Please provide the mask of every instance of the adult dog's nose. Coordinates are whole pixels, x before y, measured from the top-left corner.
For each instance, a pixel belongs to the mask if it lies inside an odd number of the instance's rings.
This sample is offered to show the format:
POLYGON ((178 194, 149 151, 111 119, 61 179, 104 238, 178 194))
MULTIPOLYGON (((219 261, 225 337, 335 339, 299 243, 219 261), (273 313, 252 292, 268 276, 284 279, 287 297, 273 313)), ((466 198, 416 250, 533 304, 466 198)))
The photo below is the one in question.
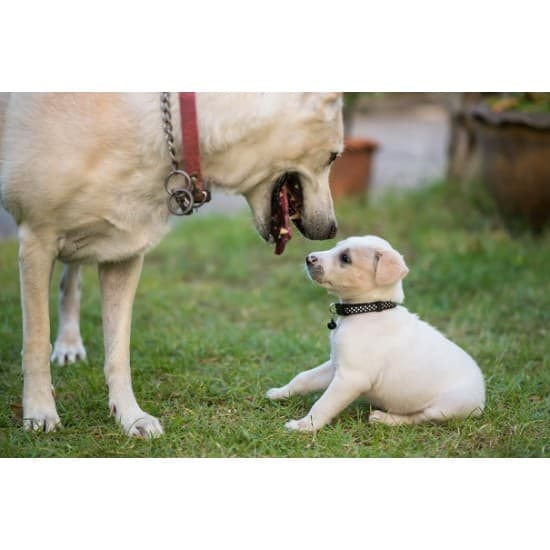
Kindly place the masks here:
POLYGON ((306 264, 309 266, 313 266, 317 264, 318 262, 318 257, 312 254, 308 254, 310 255, 306 256, 306 264))

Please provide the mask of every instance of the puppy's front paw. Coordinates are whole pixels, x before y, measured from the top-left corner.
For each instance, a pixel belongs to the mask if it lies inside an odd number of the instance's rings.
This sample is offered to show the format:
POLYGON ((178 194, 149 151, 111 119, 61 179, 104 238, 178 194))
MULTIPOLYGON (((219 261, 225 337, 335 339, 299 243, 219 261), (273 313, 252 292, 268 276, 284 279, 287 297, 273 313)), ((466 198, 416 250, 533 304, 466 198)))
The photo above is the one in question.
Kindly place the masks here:
POLYGON ((311 432, 315 431, 315 427, 311 416, 305 417, 299 420, 291 420, 286 423, 285 426, 287 429, 297 431, 307 431, 311 432))
POLYGON ((266 392, 266 397, 271 400, 281 400, 289 398, 288 393, 284 388, 272 388, 266 392))

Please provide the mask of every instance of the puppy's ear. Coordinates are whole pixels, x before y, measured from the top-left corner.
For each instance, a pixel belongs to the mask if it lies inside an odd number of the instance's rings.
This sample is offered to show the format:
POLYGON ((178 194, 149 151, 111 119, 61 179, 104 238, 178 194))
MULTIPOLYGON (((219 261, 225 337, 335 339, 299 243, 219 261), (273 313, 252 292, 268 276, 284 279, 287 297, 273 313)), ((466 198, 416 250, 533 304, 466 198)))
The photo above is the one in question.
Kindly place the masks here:
POLYGON ((375 283, 379 286, 387 286, 395 283, 402 279, 408 274, 409 270, 400 254, 394 250, 376 249, 374 257, 375 267, 375 283))

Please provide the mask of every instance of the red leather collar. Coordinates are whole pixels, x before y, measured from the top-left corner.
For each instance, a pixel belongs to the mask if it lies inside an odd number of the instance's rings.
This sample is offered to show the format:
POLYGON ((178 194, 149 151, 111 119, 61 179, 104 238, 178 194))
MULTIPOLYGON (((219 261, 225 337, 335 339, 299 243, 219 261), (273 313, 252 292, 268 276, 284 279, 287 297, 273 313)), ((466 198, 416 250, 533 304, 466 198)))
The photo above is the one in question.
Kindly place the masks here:
POLYGON ((201 173, 200 160, 200 150, 195 93, 178 93, 180 108, 181 131, 182 137, 183 160, 181 168, 176 156, 174 145, 173 127, 171 121, 170 92, 162 92, 161 97, 161 111, 168 150, 171 160, 171 170, 164 182, 164 186, 168 195, 167 204, 169 212, 179 216, 191 214, 211 199, 211 194, 205 187, 201 173), (180 184, 176 185, 178 179, 180 184))
POLYGON ((183 168, 192 179, 199 191, 203 191, 203 183, 200 162, 200 151, 196 104, 196 94, 193 92, 179 92, 180 119, 181 124, 183 155, 183 168))

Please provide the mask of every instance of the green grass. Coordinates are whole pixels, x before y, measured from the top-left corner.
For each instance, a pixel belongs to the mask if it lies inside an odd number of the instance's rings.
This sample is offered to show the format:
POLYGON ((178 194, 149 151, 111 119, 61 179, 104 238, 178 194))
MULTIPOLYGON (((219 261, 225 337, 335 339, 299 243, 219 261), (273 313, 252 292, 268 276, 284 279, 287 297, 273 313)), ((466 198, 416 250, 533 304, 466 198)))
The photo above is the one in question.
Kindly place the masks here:
MULTIPOLYGON (((107 412, 107 393, 102 374, 102 346, 99 293, 95 268, 84 269, 82 331, 89 355, 89 363, 52 369, 63 430, 49 434, 25 433, 20 426, 20 397, 22 382, 20 367, 21 326, 15 242, 0 242, 0 456, 123 457, 191 456, 195 457, 264 456, 295 457, 514 457, 550 455, 549 388, 550 234, 536 240, 528 235, 510 238, 485 201, 466 196, 450 186, 441 186, 383 197, 368 206, 348 203, 339 206, 340 237, 369 233, 382 235, 404 254, 412 271, 405 281, 406 305, 470 352, 479 362, 487 381, 487 406, 483 417, 437 426, 427 425, 400 427, 368 426, 369 404, 359 399, 316 435, 287 432, 283 426, 286 419, 303 417, 318 395, 311 395, 273 404, 263 397, 266 389, 286 383, 295 373, 323 362, 328 356, 327 306, 332 299, 306 279, 302 265, 306 252, 330 247, 334 242, 313 243, 296 236, 283 256, 278 258, 254 233, 249 213, 232 218, 203 215, 185 220, 147 258, 134 309, 132 349, 134 389, 144 410, 160 417, 166 432, 163 438, 151 441, 127 439, 107 412)), ((53 335, 57 327, 55 292, 51 299, 53 335)), ((51 288, 57 287, 58 269, 51 288)))

